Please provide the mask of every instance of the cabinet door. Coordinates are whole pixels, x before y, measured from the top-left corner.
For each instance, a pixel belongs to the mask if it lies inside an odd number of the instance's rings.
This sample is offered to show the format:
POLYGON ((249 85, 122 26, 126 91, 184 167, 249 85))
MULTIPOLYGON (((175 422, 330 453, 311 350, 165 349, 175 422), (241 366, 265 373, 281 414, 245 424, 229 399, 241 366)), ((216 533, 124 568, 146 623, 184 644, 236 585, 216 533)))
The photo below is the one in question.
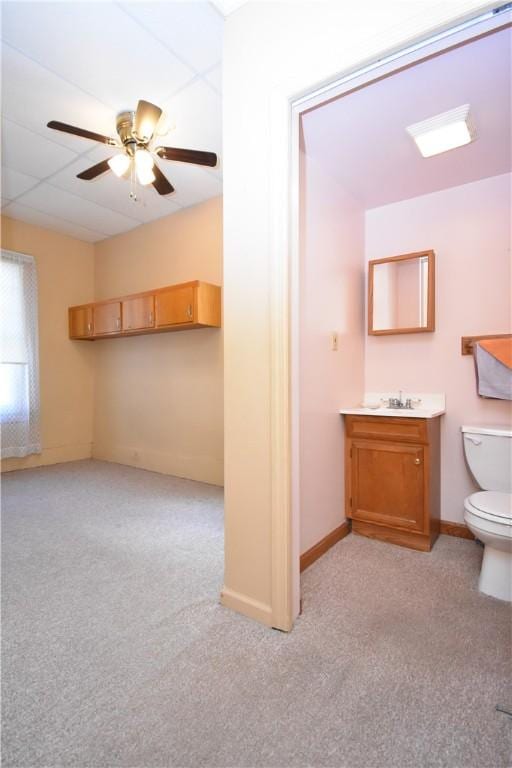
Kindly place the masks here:
POLYGON ((167 290, 156 294, 156 326, 158 327, 195 322, 194 299, 194 286, 184 286, 167 290))
POLYGON ((69 309, 69 334, 70 338, 87 338, 93 336, 93 314, 92 307, 77 307, 69 309))
POLYGON ((424 457, 425 449, 421 446, 406 444, 371 441, 352 441, 351 462, 351 515, 354 519, 419 532, 425 532, 424 503, 424 457))
POLYGON ((141 296, 128 299, 122 301, 122 330, 132 330, 150 328, 154 327, 154 296, 141 296))
POLYGON ((121 306, 120 302, 111 302, 103 304, 94 305, 94 336, 119 332, 121 329, 121 306))

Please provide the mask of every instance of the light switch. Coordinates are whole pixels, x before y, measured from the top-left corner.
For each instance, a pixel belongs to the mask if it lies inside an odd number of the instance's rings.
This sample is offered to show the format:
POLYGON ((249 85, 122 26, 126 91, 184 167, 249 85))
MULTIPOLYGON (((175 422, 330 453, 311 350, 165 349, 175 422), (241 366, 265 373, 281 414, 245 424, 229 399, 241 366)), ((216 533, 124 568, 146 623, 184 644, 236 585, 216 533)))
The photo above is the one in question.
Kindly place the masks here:
POLYGON ((336 332, 332 332, 331 337, 331 350, 334 351, 338 351, 338 333, 336 332))

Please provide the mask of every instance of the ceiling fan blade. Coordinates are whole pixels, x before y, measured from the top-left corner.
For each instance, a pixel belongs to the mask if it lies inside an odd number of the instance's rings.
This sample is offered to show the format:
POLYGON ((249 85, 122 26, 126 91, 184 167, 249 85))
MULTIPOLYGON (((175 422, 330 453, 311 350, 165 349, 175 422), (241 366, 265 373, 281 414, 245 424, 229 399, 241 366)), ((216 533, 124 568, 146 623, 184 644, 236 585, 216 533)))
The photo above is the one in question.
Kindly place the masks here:
POLYGON ((169 194, 174 191, 174 188, 161 171, 155 163, 152 170, 156 177, 152 184, 157 191, 161 195, 165 195, 169 194))
POLYGON ((140 139, 150 139, 154 132, 162 111, 159 107, 149 102, 143 100, 139 100, 135 116, 134 125, 135 132, 140 139))
POLYGON ((163 159, 167 160, 171 160, 213 167, 217 164, 217 157, 216 153, 178 148, 166 147, 161 146, 155 149, 156 154, 163 159))
POLYGON ((47 125, 49 128, 74 135, 93 140, 105 144, 113 146, 116 146, 116 141, 109 137, 57 121, 50 121, 47 125))
POLYGON ((91 180, 104 173, 110 170, 110 168, 108 164, 108 160, 104 160, 89 168, 77 175, 77 178, 87 180, 91 180))

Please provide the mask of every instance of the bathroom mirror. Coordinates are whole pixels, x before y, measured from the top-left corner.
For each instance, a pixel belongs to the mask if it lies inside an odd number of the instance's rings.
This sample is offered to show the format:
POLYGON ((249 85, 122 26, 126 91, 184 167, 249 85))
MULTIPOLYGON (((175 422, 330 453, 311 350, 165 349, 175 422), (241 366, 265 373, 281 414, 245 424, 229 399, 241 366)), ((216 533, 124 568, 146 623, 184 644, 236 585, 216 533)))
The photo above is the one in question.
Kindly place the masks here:
POLYGON ((428 332, 434 331, 435 325, 434 252, 431 250, 422 252, 406 254, 369 261, 368 286, 368 334, 373 335, 381 335, 405 333, 428 332))

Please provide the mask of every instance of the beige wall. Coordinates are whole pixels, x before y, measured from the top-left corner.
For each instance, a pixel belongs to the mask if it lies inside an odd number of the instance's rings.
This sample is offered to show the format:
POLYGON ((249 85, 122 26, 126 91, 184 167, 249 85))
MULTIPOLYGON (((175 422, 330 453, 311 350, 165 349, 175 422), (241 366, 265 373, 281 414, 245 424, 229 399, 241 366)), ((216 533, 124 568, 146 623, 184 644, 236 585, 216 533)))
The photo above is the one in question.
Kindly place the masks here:
MULTIPOLYGON (((217 484, 223 485, 223 374, 222 331, 218 329, 202 329, 193 331, 95 341, 96 374, 93 457, 217 484)), ((222 199, 215 198, 95 245, 95 299, 102 299, 196 279, 222 285, 222 199)))
POLYGON ((196 279, 222 285, 222 199, 216 198, 94 245, 11 219, 2 218, 2 247, 35 256, 38 273, 42 440, 43 454, 2 461, 3 471, 77 459, 95 457, 220 485, 223 481, 223 379, 222 330, 210 329, 88 342, 69 341, 66 309, 72 305, 196 279))
POLYGON ((94 369, 94 352, 92 344, 78 344, 69 340, 67 310, 69 305, 90 301, 94 290, 94 246, 58 233, 2 216, 1 223, 1 243, 3 248, 35 256, 37 268, 39 300, 39 341, 42 454, 2 460, 3 471, 91 457, 93 419, 94 369))

